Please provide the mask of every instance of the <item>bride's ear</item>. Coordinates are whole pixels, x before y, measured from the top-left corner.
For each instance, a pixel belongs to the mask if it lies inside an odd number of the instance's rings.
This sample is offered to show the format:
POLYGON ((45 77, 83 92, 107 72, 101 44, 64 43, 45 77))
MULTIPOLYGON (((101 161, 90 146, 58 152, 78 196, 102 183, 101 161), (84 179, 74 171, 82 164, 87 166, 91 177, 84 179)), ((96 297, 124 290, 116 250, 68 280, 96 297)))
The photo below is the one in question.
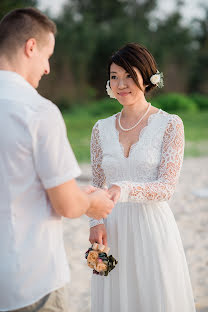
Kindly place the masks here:
POLYGON ((143 91, 145 94, 146 88, 150 85, 143 85, 143 89, 144 87, 143 91))

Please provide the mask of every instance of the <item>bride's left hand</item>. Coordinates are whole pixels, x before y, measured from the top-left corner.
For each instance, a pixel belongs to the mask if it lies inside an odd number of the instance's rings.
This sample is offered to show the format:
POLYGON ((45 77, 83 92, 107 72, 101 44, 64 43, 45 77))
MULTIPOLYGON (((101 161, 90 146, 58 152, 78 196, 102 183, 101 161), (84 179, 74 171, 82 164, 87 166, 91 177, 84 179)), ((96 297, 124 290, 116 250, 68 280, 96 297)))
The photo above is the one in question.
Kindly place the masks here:
POLYGON ((111 200, 116 204, 119 199, 121 191, 120 187, 116 185, 112 185, 108 190, 109 195, 111 196, 111 200))

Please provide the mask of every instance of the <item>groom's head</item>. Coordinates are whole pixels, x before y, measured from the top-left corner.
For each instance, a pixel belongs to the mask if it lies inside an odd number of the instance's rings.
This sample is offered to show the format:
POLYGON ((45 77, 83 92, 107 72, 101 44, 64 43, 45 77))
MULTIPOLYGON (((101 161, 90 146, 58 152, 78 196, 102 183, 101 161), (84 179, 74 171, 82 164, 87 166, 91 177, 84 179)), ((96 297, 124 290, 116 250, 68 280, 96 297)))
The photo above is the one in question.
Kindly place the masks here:
POLYGON ((33 87, 37 88, 38 85, 41 78, 44 74, 49 74, 50 70, 49 59, 53 52, 55 43, 56 25, 45 15, 36 9, 34 8, 25 8, 21 9, 17 9, 10 12, 0 21, 0 56, 7 60, 8 64, 12 64, 12 68, 16 71, 21 68, 20 73, 33 87))

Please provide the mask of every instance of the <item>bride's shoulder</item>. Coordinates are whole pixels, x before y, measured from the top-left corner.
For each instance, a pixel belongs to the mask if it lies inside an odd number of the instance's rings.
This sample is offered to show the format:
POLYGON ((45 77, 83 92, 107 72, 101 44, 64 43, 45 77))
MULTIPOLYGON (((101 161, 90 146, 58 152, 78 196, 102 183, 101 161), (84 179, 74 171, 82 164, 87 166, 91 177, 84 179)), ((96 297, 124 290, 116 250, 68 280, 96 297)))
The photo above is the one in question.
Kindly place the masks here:
POLYGON ((116 117, 118 113, 113 115, 112 115, 106 118, 100 119, 96 122, 93 128, 96 128, 110 125, 112 122, 115 122, 116 117))
POLYGON ((183 122, 181 118, 176 114, 172 114, 165 111, 161 109, 160 108, 160 112, 164 119, 168 121, 168 123, 176 123, 183 124, 183 122))

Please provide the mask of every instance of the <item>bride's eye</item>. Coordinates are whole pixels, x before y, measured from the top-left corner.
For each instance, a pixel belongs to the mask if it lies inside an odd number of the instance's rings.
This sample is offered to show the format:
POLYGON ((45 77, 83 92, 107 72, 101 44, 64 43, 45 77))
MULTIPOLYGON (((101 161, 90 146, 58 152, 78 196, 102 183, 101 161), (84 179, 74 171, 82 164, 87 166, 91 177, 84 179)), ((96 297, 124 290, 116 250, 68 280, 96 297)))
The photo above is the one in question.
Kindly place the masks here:
POLYGON ((113 75, 109 78, 111 79, 115 79, 118 78, 114 75, 113 75))
POLYGON ((133 77, 129 74, 128 73, 127 78, 131 78, 133 77))

